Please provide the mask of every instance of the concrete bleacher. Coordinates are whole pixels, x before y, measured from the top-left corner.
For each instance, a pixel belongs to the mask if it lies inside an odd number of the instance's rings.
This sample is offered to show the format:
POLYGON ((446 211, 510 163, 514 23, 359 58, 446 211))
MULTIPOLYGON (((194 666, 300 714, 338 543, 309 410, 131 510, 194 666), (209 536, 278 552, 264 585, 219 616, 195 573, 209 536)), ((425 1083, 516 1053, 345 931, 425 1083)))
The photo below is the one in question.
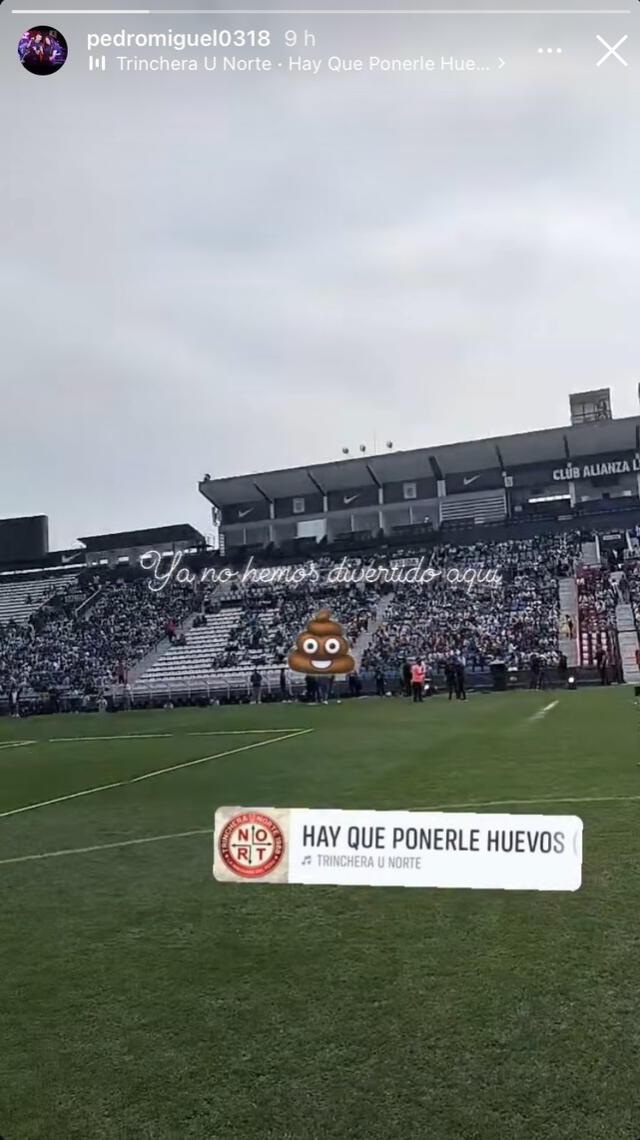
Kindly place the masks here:
POLYGON ((66 591, 76 580, 76 573, 62 574, 53 577, 35 578, 25 576, 24 579, 0 581, 0 626, 12 620, 21 625, 25 625, 30 615, 47 601, 53 594, 66 591))
POLYGON ((577 633, 579 629, 578 614, 578 602, 576 581, 574 577, 564 577, 559 579, 559 649, 566 654, 568 667, 572 668, 579 664, 578 641, 577 633), (571 619, 573 626, 573 634, 567 620, 571 619))
POLYGON ((621 598, 616 608, 616 618, 621 656, 625 681, 636 684, 640 683, 640 672, 637 655, 640 648, 640 562, 633 560, 625 564, 625 573, 619 572, 612 574, 613 579, 619 587, 620 581, 625 576, 627 581, 627 590, 624 595, 625 600, 621 598))
POLYGON ((620 603, 616 608, 616 619, 621 660, 625 680, 630 683, 640 683, 640 670, 637 663, 636 655, 640 645, 634 619, 633 609, 630 604, 620 603))
MULTIPOLYGON (((237 625, 242 615, 242 606, 226 606, 219 613, 207 615, 207 626, 186 629, 187 645, 169 645, 164 653, 155 660, 146 671, 142 671, 136 680, 134 689, 161 688, 178 689, 186 685, 196 685, 203 682, 236 688, 247 688, 249 676, 258 660, 262 658, 264 650, 242 649, 240 663, 224 668, 213 668, 212 661, 225 652, 230 632, 237 625)), ((258 665, 265 681, 273 681, 280 671, 280 667, 258 665)), ((271 614, 268 610, 261 615, 267 624, 271 614)))
POLYGON ((339 607, 347 638, 354 653, 356 644, 364 643, 371 623, 375 621, 378 594, 369 587, 348 588, 335 585, 321 588, 311 596, 295 589, 250 587, 230 604, 225 602, 217 613, 207 613, 207 626, 190 625, 184 628, 187 644, 182 646, 165 642, 160 653, 136 670, 134 689, 140 692, 176 692, 200 687, 215 692, 228 690, 247 692, 250 687, 250 677, 255 667, 259 670, 265 689, 280 689, 281 672, 284 667, 287 686, 296 692, 303 684, 305 679, 288 668, 287 657, 292 645, 311 612, 327 607, 332 611, 339 607))

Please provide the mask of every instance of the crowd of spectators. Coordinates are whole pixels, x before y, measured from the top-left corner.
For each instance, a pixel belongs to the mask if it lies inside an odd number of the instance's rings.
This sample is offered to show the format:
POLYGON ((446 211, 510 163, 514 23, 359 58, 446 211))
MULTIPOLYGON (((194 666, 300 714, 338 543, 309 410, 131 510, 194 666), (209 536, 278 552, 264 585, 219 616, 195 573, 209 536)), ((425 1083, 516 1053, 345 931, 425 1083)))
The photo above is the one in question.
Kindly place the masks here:
MULTIPOLYGON (((165 591, 153 592, 148 576, 82 578, 66 596, 54 596, 21 627, 12 622, 0 630, 0 695, 14 685, 32 692, 50 691, 99 693, 115 682, 126 680, 127 670, 166 637, 174 646, 186 644, 181 624, 195 610, 194 628, 216 621, 220 608, 236 604, 240 613, 211 669, 284 665, 293 643, 312 615, 325 607, 341 625, 352 648, 367 630, 372 635, 360 661, 361 670, 374 673, 382 690, 385 675, 400 673, 407 661, 423 661, 433 670, 455 657, 464 659, 467 668, 483 668, 495 659, 523 668, 534 654, 547 666, 558 663, 560 627, 568 620, 559 611, 558 579, 574 575, 581 551, 580 535, 576 532, 508 542, 434 546, 422 555, 414 549, 394 552, 392 563, 408 566, 419 557, 436 572, 454 567, 497 571, 492 584, 452 582, 444 575, 423 584, 352 581, 331 585, 326 578, 337 562, 326 556, 305 566, 301 581, 237 583, 222 593, 174 581, 165 591)), ((594 631, 594 655, 600 633, 610 631, 616 600, 620 596, 607 571, 584 572, 578 580, 580 624, 594 631)), ((640 571, 637 565, 626 572, 628 596, 640 613, 640 571)), ((341 559, 353 572, 380 561, 374 557, 341 559)))
POLYGON ((610 570, 599 567, 587 567, 576 579, 580 633, 581 665, 594 666, 598 652, 601 648, 613 659, 616 655, 616 606, 622 599, 622 592, 612 580, 610 570))
POLYGON ((380 595, 379 590, 365 582, 352 587, 325 584, 327 566, 323 566, 320 581, 311 585, 308 580, 298 585, 244 586, 233 591, 233 600, 242 606, 239 622, 230 630, 225 650, 211 663, 214 669, 234 667, 250 661, 254 665, 260 666, 284 664, 291 647, 311 615, 326 607, 342 625, 346 639, 353 645, 374 619, 380 595))
POLYGON ((80 587, 87 603, 83 607, 75 589, 67 596, 53 596, 45 606, 33 613, 25 626, 10 622, 0 630, 0 695, 15 689, 32 693, 52 692, 96 693, 125 676, 127 669, 138 661, 163 638, 166 621, 170 618, 179 624, 194 607, 194 595, 190 588, 176 585, 167 593, 152 593, 147 579, 100 581, 87 579, 80 587))
POLYGON ((403 660, 422 660, 432 669, 437 669, 454 657, 463 657, 469 669, 483 668, 496 659, 521 669, 527 663, 531 654, 536 653, 545 664, 555 664, 559 657, 559 578, 572 575, 580 550, 579 534, 562 534, 519 541, 496 543, 478 543, 468 547, 441 546, 435 549, 432 565, 435 569, 464 565, 478 570, 499 569, 501 580, 498 585, 451 585, 446 579, 437 578, 428 586, 403 586, 395 591, 380 626, 363 656, 362 666, 371 671, 397 669, 403 660))

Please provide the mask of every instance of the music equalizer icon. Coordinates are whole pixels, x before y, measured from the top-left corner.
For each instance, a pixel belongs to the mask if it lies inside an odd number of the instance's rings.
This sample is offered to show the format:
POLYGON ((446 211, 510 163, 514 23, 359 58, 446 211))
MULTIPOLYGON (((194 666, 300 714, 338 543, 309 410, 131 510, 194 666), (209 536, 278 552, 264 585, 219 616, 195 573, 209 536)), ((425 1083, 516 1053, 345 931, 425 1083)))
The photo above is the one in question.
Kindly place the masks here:
POLYGON ((89 56, 89 70, 106 70, 106 56, 102 55, 97 57, 89 56))

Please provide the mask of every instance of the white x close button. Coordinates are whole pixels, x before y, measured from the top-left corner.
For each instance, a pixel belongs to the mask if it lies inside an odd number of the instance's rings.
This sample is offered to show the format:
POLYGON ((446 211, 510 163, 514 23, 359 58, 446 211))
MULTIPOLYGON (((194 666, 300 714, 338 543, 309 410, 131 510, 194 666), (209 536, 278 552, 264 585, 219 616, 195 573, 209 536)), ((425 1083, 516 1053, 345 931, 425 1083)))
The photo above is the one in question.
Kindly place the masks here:
POLYGON ((623 56, 619 54, 617 49, 629 38, 627 34, 621 37, 615 45, 610 45, 600 34, 595 37, 603 47, 607 49, 606 53, 596 62, 596 67, 600 67, 607 59, 614 58, 625 67, 628 67, 628 62, 623 56))

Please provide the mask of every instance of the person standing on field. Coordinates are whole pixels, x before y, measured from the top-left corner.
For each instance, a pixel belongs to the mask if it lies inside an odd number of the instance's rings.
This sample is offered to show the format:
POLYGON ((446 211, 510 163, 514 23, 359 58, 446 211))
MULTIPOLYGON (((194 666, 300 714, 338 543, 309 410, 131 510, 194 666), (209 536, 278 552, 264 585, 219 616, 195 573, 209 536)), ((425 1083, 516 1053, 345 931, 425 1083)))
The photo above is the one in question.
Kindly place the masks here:
POLYGON ((262 679, 261 673, 255 668, 251 675, 252 700, 255 704, 259 704, 261 699, 262 679))
POLYGON ((419 662, 415 662, 411 667, 411 683, 413 702, 423 702, 423 689, 425 677, 425 667, 419 662))
POLYGON ((465 662, 465 658, 459 653, 455 659, 455 682, 456 698, 466 700, 465 662))
POLYGON ((445 678, 447 686, 448 700, 452 700, 454 692, 456 691, 456 684, 455 663, 453 659, 449 659, 445 664, 444 669, 445 678))

